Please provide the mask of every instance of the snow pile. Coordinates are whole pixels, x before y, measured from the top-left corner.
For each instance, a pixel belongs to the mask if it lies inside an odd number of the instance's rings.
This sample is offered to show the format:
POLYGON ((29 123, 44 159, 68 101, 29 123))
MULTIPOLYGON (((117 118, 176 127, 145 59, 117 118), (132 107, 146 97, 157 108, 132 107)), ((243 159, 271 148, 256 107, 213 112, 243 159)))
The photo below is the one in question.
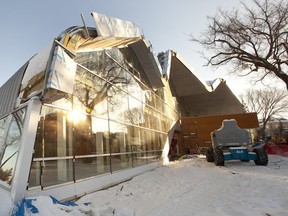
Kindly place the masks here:
POLYGON ((190 215, 212 216, 219 215, 244 215, 263 216, 267 215, 280 216, 288 215, 288 158, 279 156, 269 156, 269 163, 267 167, 260 166, 256 166, 253 161, 249 162, 231 161, 225 163, 225 167, 217 167, 212 163, 207 163, 204 157, 193 157, 189 159, 173 162, 163 167, 136 177, 129 181, 108 189, 87 195, 76 201, 75 206, 69 206, 62 203, 54 203, 50 197, 37 197, 32 200, 33 206, 38 209, 38 213, 33 214, 26 209, 26 215, 44 215, 42 216, 67 215, 79 216, 86 215, 96 215, 140 216, 149 215, 153 216, 172 215, 190 215))

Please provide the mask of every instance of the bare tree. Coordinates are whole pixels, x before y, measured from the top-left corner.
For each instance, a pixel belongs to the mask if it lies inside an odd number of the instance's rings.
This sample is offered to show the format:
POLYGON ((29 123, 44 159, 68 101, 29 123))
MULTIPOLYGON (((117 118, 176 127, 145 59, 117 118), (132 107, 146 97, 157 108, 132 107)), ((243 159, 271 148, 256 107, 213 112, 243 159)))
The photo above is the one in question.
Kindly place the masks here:
MULTIPOLYGON (((127 104, 127 100, 123 100, 123 95, 126 95, 125 91, 129 83, 133 82, 133 77, 128 72, 127 63, 121 52, 116 50, 108 52, 103 51, 101 52, 88 52, 79 54, 76 58, 77 62, 83 66, 77 66, 76 83, 74 84, 73 95, 73 100, 75 99, 79 103, 86 108, 86 113, 91 114, 96 107, 107 99, 108 107, 109 108, 97 110, 97 115, 105 115, 108 111, 112 112, 117 109, 120 110, 122 106, 127 104)), ((75 126, 78 136, 80 142, 76 144, 79 148, 80 154, 91 154, 91 152, 96 151, 93 143, 95 143, 92 130, 92 116, 87 114, 86 122, 75 126)), ((90 157, 88 158, 84 158, 83 161, 90 164, 94 158, 90 157)), ((111 145, 113 145, 113 139, 111 139, 111 145)))
POLYGON ((86 56, 80 58, 83 62, 80 61, 81 64, 85 66, 93 72, 90 73, 83 69, 79 67, 77 74, 79 81, 75 85, 74 90, 74 94, 85 107, 87 107, 87 112, 90 113, 94 108, 98 104, 107 98, 109 103, 113 104, 117 103, 117 98, 114 96, 118 94, 122 91, 116 86, 120 86, 129 84, 131 77, 127 77, 127 73, 123 73, 124 69, 123 68, 125 64, 124 59, 113 56, 108 55, 103 52, 101 58, 91 61, 90 53, 86 56))
POLYGON ((256 81, 261 81, 269 75, 281 79, 285 84, 288 91, 288 1, 284 0, 278 0, 274 1, 268 0, 253 0, 254 8, 241 1, 242 8, 227 11, 219 10, 217 14, 213 17, 208 17, 210 20, 207 30, 197 39, 192 36, 192 41, 197 42, 210 51, 213 51, 213 55, 208 57, 203 54, 207 61, 207 65, 220 66, 229 63, 234 66, 234 70, 230 73, 235 73, 240 76, 246 76, 253 73, 258 76, 256 81))
POLYGON ((240 96, 242 103, 244 106, 247 112, 256 112, 258 115, 258 117, 262 123, 260 130, 262 138, 265 138, 265 131, 267 123, 272 117, 278 116, 282 116, 283 114, 287 114, 288 110, 288 97, 287 92, 276 88, 271 88, 267 89, 258 90, 250 89, 252 90, 247 90, 246 93, 240 96))

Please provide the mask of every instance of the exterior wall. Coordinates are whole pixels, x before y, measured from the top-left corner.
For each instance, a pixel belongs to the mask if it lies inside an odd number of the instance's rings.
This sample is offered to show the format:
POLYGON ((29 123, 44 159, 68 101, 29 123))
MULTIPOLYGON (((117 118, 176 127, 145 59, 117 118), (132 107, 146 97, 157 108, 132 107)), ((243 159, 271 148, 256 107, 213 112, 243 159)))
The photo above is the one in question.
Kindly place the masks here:
POLYGON ((177 110, 177 103, 165 88, 151 90, 141 78, 141 69, 132 65, 139 65, 136 58, 132 56, 133 52, 129 54, 129 48, 124 52, 114 47, 113 49, 82 53, 78 54, 75 59, 77 66, 72 95, 64 94, 49 88, 44 96, 45 102, 42 107, 35 143, 34 152, 28 183, 28 194, 53 194, 62 199, 79 195, 89 191, 100 189, 130 178, 135 175, 163 164, 163 152, 164 146, 168 141, 168 132, 174 123, 179 117, 177 110), (67 191, 61 194, 56 188, 61 186, 61 191, 67 191))
POLYGON ((27 63, 26 63, 0 88, 0 117, 11 113, 15 108, 17 99, 19 92, 20 87, 23 75, 27 67, 27 63))
MULTIPOLYGON (((170 136, 169 131, 179 117, 177 102, 166 87, 153 89, 135 53, 130 47, 121 48, 97 49, 97 51, 82 51, 76 54, 75 58, 68 59, 65 48, 61 52, 57 43, 53 43, 29 60, 22 82, 19 87, 16 109, 27 103, 31 104, 26 115, 21 118, 15 116, 14 111, 0 119, 0 160, 1 164, 0 177, 0 186, 11 192, 11 198, 15 204, 25 196, 44 195, 53 195, 61 199, 66 199, 82 195, 129 179, 134 176, 162 165, 166 154, 162 149, 169 149, 170 136), (11 144, 3 142, 9 137, 9 129, 12 120, 19 128, 18 133, 26 136, 19 136, 13 141, 18 152, 11 156, 9 150, 11 144), (72 61, 76 68, 76 73, 70 74, 71 68, 66 60, 72 61), (6 163, 10 158, 13 163, 6 163), (63 60, 55 62, 58 57, 63 60)), ((14 128, 12 135, 18 132, 14 128)))
POLYGON ((84 195, 90 193, 106 188, 130 179, 133 177, 154 169, 164 164, 162 161, 156 161, 158 162, 151 163, 133 168, 129 169, 122 170, 117 172, 109 173, 88 178, 78 180, 75 182, 69 182, 65 183, 44 188, 38 187, 31 189, 26 192, 26 196, 32 197, 41 195, 52 196, 56 197, 60 200, 70 200, 84 195))

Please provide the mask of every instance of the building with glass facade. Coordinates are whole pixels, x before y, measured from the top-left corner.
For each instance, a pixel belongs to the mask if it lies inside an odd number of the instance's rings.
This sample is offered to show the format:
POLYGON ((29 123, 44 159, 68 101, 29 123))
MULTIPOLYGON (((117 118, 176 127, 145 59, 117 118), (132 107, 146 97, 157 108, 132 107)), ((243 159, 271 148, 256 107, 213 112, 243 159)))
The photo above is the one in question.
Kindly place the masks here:
MULTIPOLYGON (((159 59, 166 59, 160 65, 137 25, 133 23, 105 16, 97 13, 92 13, 96 27, 72 27, 64 31, 45 48, 22 66, 0 89, 0 189, 9 191, 14 204, 26 196, 41 195, 51 195, 61 199, 68 199, 110 186, 129 179, 136 175, 163 165, 167 159, 170 143, 177 126, 176 122, 180 117, 185 105, 179 94, 179 80, 175 88, 167 75, 170 70, 171 51, 158 55, 159 59)), ((191 115, 191 108, 185 113, 191 115)))

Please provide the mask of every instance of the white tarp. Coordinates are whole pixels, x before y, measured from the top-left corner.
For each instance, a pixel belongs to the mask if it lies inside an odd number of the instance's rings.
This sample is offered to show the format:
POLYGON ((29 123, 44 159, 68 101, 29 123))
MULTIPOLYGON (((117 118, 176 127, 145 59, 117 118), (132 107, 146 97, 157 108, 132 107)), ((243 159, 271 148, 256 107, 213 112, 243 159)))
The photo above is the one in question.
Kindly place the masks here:
POLYGON ((76 72, 76 64, 63 50, 59 45, 55 49, 53 58, 50 71, 49 70, 49 75, 47 84, 47 88, 51 88, 59 90, 63 92, 69 93, 72 94, 73 92, 73 88, 74 80, 76 72))
POLYGON ((121 20, 117 18, 110 17, 105 15, 94 12, 92 13, 98 35, 98 36, 109 37, 140 37, 142 36, 141 31, 137 24, 133 23, 133 22, 121 20))

